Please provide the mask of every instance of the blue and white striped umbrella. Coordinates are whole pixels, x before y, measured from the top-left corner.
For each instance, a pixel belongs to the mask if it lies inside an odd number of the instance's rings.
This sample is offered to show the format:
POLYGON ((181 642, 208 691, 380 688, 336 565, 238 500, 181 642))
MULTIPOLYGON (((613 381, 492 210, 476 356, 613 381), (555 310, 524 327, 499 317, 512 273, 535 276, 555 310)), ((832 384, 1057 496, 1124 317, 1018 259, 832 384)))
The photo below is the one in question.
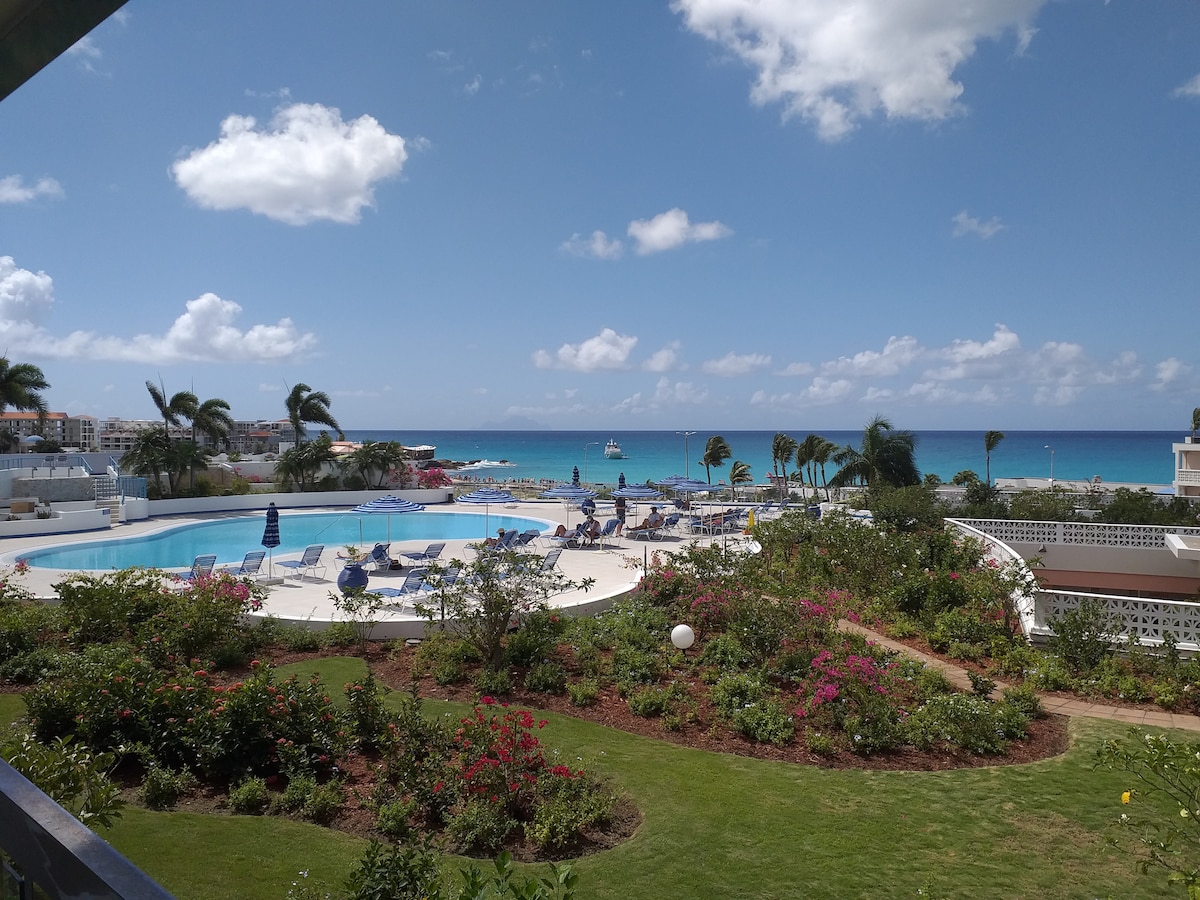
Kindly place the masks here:
POLYGON ((388 543, 391 544, 390 527, 390 519, 392 514, 398 514, 423 511, 425 507, 421 504, 391 495, 385 495, 352 508, 353 513, 380 514, 388 514, 388 543))
POLYGON ((658 486, 670 488, 678 483, 690 481, 688 477, 676 474, 655 482, 658 486))
POLYGON ((266 514, 266 523, 261 544, 269 550, 269 563, 268 576, 273 578, 273 549, 281 544, 279 529, 279 513, 275 503, 271 502, 268 507, 266 514))
POLYGON ((622 497, 627 499, 640 500, 659 499, 663 496, 661 492, 654 488, 647 485, 631 485, 616 489, 612 492, 612 496, 617 497, 622 497))
POLYGON ((582 500, 594 497, 598 494, 594 491, 576 484, 567 484, 563 483, 542 492, 540 496, 544 498, 564 500, 564 524, 570 524, 566 521, 569 516, 569 506, 572 501, 582 500))
POLYGON ((485 505, 485 526, 484 533, 486 538, 490 530, 489 521, 490 505, 496 503, 514 503, 518 499, 509 492, 491 488, 481 488, 455 498, 456 503, 480 505, 485 505))

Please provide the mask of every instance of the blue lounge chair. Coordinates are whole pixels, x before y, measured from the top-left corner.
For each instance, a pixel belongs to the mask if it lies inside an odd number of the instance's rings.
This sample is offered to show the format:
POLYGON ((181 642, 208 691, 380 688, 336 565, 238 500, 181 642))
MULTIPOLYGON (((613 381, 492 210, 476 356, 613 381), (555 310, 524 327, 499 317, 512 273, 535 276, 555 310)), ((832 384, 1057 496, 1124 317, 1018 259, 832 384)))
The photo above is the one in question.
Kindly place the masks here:
POLYGON ((550 550, 542 560, 537 572, 541 574, 547 573, 553 571, 556 567, 563 548, 558 548, 550 550))
POLYGON ((562 535, 553 535, 549 537, 550 544, 560 549, 567 548, 580 548, 583 543, 586 523, 582 523, 576 527, 574 531, 568 532, 562 535))
POLYGON ((390 598, 396 598, 417 593, 429 589, 424 580, 427 571, 423 569, 418 570, 414 569, 407 574, 403 582, 399 588, 389 587, 368 588, 367 592, 390 598))
POLYGON ((518 550, 524 550, 530 547, 535 540, 541 535, 539 529, 529 529, 522 533, 515 539, 513 549, 518 550))
POLYGON ((374 565, 374 572, 390 570, 392 562, 390 555, 390 543, 376 543, 369 556, 368 561, 374 565))
POLYGON ((616 534, 616 530, 621 521, 616 518, 608 519, 603 528, 597 536, 597 540, 603 550, 607 541, 617 542, 619 538, 616 534))
POLYGON ((182 581, 193 582, 199 578, 211 575, 217 558, 215 554, 208 554, 195 557, 190 571, 181 574, 177 577, 182 581))
POLYGON ((300 560, 289 560, 281 561, 278 565, 287 568, 293 569, 297 572, 294 577, 298 580, 310 574, 316 579, 316 570, 320 568, 323 578, 327 567, 319 561, 325 545, 310 545, 304 551, 300 560))
POLYGON ((412 561, 412 563, 423 562, 429 562, 438 559, 445 547, 444 541, 437 543, 430 543, 424 551, 403 552, 400 554, 404 559, 412 561))
POLYGON ((262 564, 266 556, 266 551, 250 551, 245 554, 243 562, 240 566, 233 566, 222 568, 222 573, 240 577, 250 577, 260 574, 262 564))
POLYGON ((479 544, 474 546, 479 556, 486 556, 499 554, 516 549, 516 544, 519 534, 515 529, 508 529, 499 537, 494 545, 489 547, 485 544, 479 544))

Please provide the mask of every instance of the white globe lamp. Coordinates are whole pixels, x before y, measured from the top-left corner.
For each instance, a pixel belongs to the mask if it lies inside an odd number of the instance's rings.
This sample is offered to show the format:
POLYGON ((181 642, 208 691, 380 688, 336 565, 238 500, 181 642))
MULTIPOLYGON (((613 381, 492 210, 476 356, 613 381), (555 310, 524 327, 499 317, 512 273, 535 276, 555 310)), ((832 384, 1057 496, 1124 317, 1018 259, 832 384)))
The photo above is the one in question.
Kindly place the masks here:
POLYGON ((693 629, 689 626, 685 624, 681 624, 674 627, 671 633, 671 642, 677 649, 684 650, 688 649, 694 644, 695 636, 693 629))

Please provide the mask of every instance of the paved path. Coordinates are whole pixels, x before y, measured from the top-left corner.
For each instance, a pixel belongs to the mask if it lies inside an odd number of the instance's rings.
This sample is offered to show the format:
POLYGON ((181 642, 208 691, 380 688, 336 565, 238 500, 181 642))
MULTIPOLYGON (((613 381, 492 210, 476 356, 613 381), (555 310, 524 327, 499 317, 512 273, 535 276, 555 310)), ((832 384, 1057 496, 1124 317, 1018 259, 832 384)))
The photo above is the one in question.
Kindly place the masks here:
MULTIPOLYGON (((1173 713, 1157 709, 1146 710, 1117 707, 1078 698, 1068 698, 1047 694, 1038 694, 1043 708, 1047 713, 1108 719, 1130 724, 1200 732, 1200 717, 1173 713)), ((949 682, 961 690, 972 690, 966 670, 846 620, 840 620, 839 627, 843 630, 861 634, 873 643, 904 653, 943 673, 949 682)), ((1009 686, 997 682, 996 695, 1009 686)))

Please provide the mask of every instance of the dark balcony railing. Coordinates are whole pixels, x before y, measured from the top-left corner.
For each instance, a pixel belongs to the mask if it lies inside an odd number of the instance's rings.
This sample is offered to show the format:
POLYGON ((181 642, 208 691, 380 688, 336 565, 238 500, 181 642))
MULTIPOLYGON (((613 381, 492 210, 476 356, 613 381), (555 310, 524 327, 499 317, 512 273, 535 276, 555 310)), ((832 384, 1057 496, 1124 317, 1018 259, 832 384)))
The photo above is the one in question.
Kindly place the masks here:
POLYGON ((10 896, 21 898, 34 895, 27 884, 33 883, 50 898, 74 898, 92 900, 171 900, 171 895, 101 838, 78 821, 5 761, 0 761, 0 849, 15 865, 25 883, 8 875, 13 869, 6 863, 0 875, 0 897, 9 886, 17 889, 10 896))

